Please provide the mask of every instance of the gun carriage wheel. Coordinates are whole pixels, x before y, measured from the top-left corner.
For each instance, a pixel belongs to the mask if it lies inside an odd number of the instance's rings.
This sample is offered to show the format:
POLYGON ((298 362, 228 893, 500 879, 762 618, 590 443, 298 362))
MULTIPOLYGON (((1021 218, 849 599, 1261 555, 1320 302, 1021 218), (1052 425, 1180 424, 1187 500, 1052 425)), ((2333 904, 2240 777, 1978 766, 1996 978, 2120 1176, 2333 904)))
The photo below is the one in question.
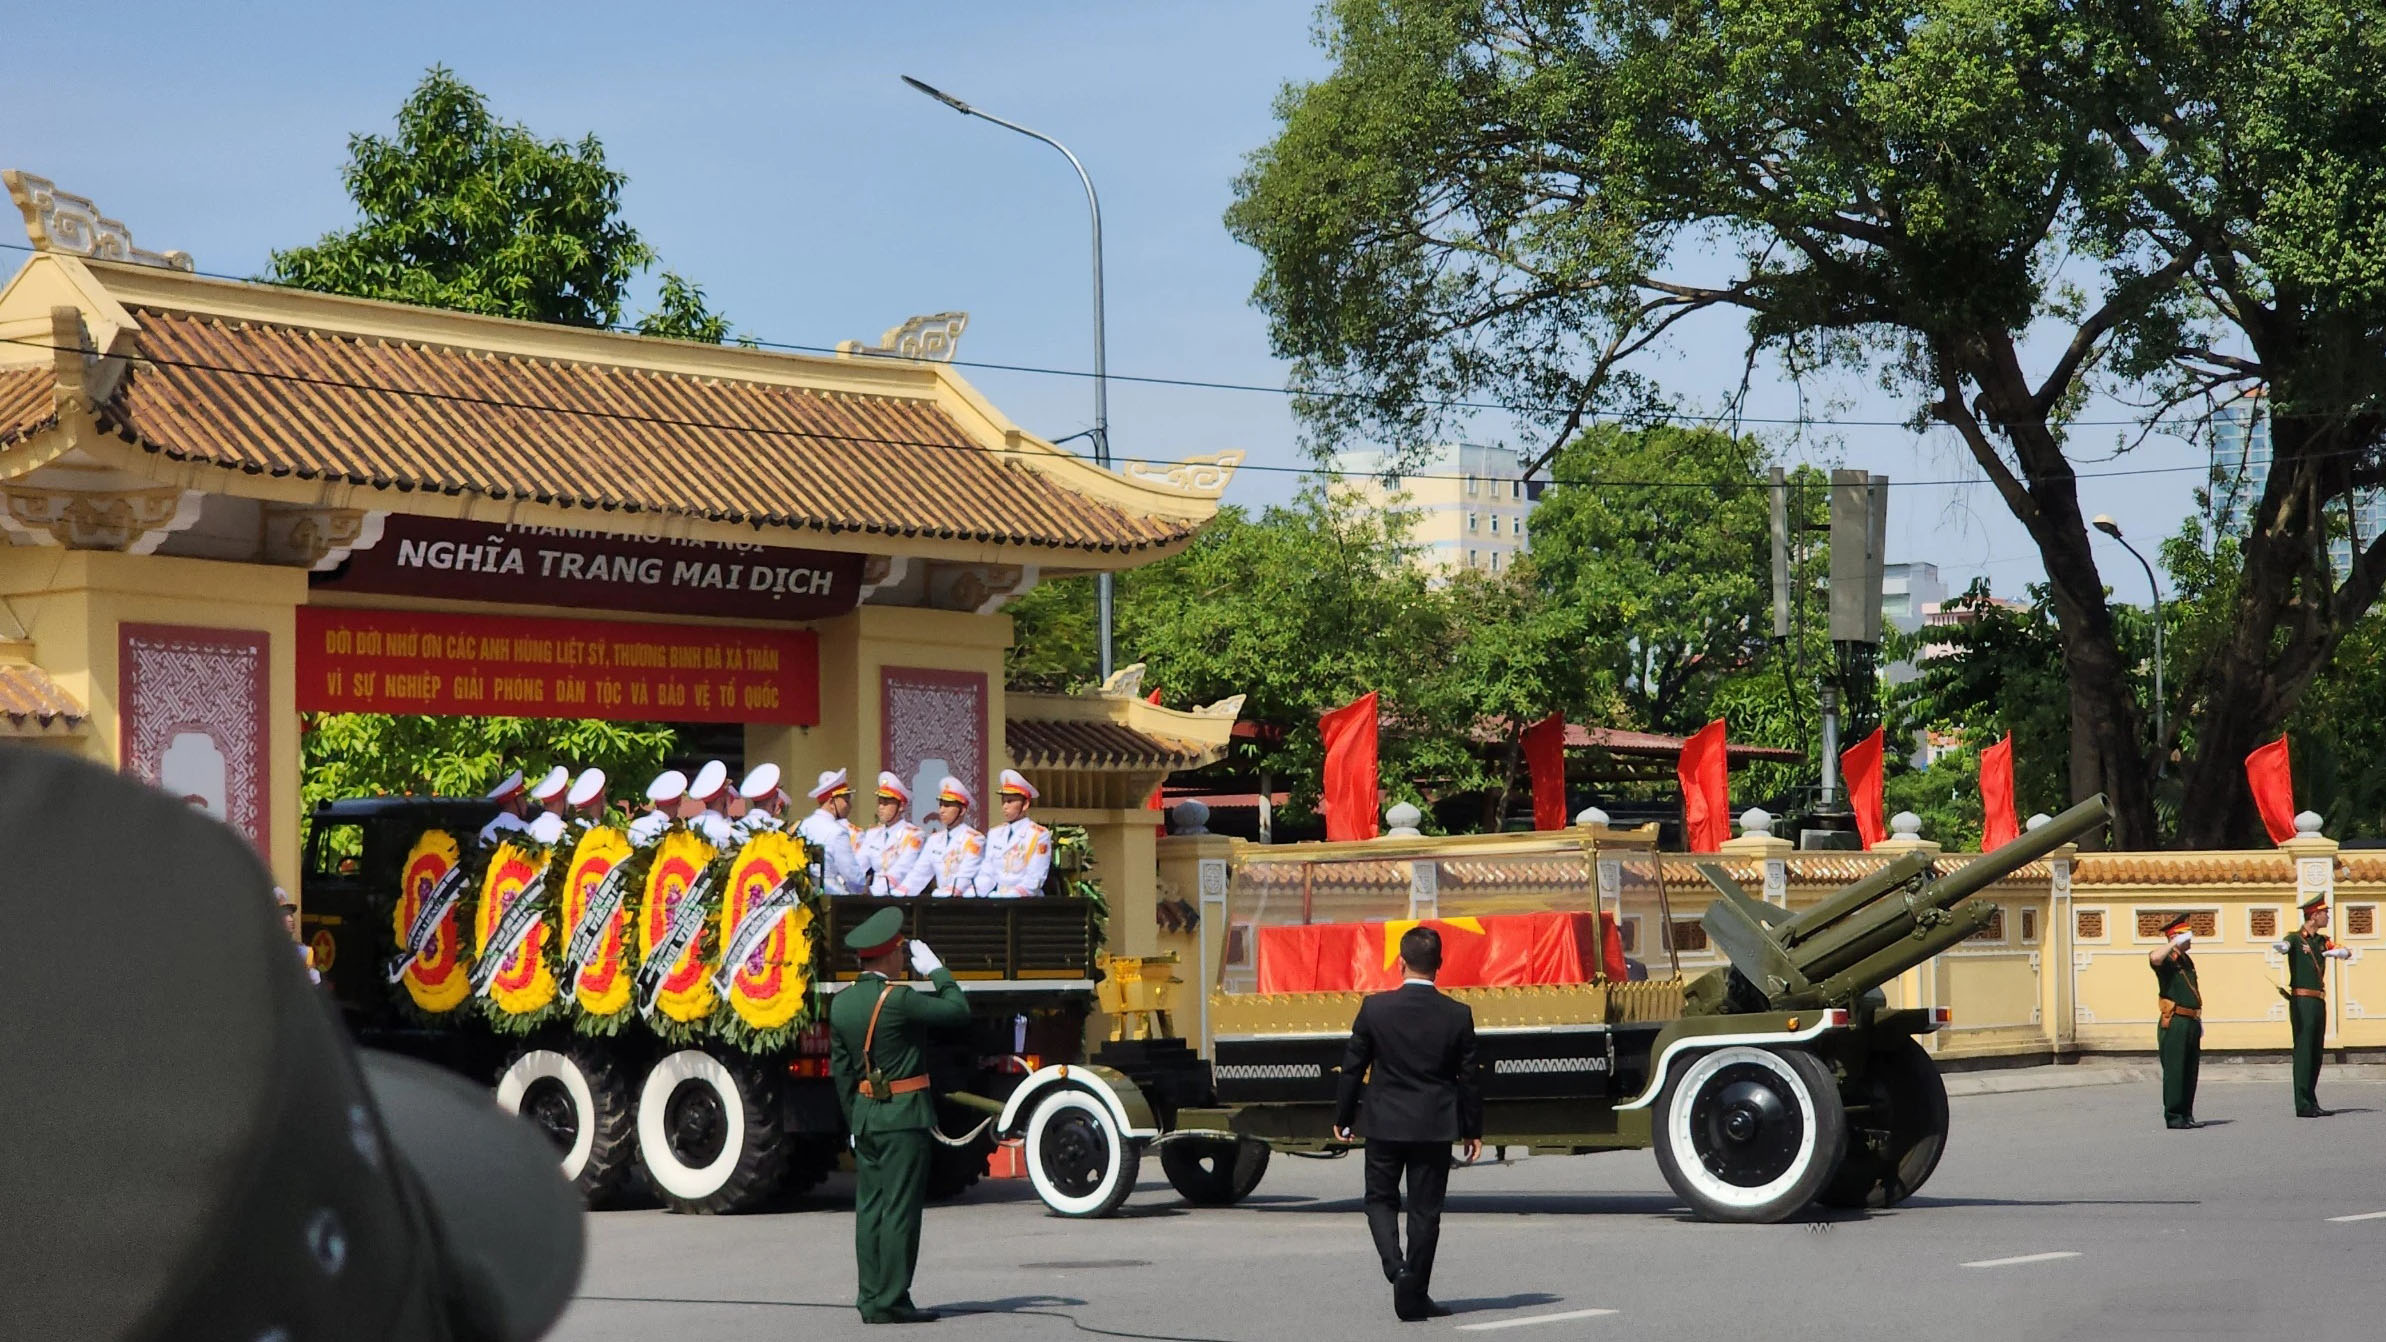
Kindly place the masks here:
POLYGON ((1819 1201, 1834 1207, 1879 1209, 1893 1206, 1920 1188, 1934 1171, 1944 1149, 1949 1129, 1949 1108, 1944 1082, 1928 1052, 1911 1037, 1900 1037, 1857 1059, 1863 1070, 1842 1089, 1850 1113, 1849 1147, 1840 1169, 1819 1195, 1819 1201))
POLYGON ((674 1212, 712 1214, 752 1210, 780 1192, 788 1164, 788 1141, 779 1124, 769 1077, 757 1066, 742 1059, 725 1059, 700 1049, 684 1049, 666 1055, 648 1072, 636 1106, 639 1157, 657 1196, 674 1212))
POLYGON ((1134 1191, 1144 1144, 1122 1131, 1110 1107, 1089 1090, 1077 1085, 1060 1085, 1038 1096, 1025 1129, 1023 1148, 1031 1182, 1046 1205, 1058 1215, 1081 1218, 1109 1216, 1134 1191))
POLYGON ((1188 1136, 1172 1138, 1157 1145, 1162 1167, 1171 1186, 1189 1202, 1197 1206, 1228 1206, 1239 1202, 1256 1188, 1268 1168, 1272 1150, 1266 1143, 1254 1140, 1188 1136))
POLYGON ((1823 1060, 1804 1050, 1729 1046, 1685 1060, 1669 1080, 1655 1110, 1656 1153, 1668 1184, 1706 1220, 1767 1223, 1783 1220, 1813 1201, 1839 1168, 1847 1141, 1847 1122, 1834 1073, 1823 1060))
POLYGON ((636 1154, 633 1098, 628 1078, 601 1048, 575 1042, 559 1048, 532 1048, 517 1052, 500 1074, 495 1091, 498 1107, 522 1116, 540 1128, 561 1152, 561 1169, 592 1208, 615 1202, 632 1182, 636 1154))

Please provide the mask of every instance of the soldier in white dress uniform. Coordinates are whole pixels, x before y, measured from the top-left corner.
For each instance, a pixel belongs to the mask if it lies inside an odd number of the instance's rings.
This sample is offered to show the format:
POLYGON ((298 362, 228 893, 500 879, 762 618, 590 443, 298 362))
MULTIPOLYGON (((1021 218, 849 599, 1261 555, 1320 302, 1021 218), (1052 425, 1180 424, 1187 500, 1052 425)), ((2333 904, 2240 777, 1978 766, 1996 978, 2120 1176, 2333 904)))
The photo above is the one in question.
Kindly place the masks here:
POLYGON ((530 788, 530 797, 540 813, 562 815, 572 776, 568 768, 558 765, 553 767, 530 788))
POLYGON ((574 824, 584 829, 596 827, 604 823, 605 801, 604 791, 608 780, 605 772, 600 768, 592 767, 583 771, 573 782, 566 796, 566 804, 574 824))
POLYGON ((740 841, 765 832, 780 832, 786 828, 781 814, 787 802, 787 795, 780 787, 781 770, 777 764, 766 762, 752 769, 737 789, 737 796, 731 803, 733 822, 738 826, 740 841))
POLYGON ((1050 867, 1053 845, 1051 829, 1034 822, 1027 814, 1039 793, 1018 771, 1007 769, 1001 773, 999 796, 1005 822, 988 831, 983 859, 974 886, 980 897, 1019 898, 1042 895, 1050 867))
POLYGON ((516 769, 486 794, 484 799, 498 804, 502 809, 479 831, 478 840, 483 846, 493 846, 510 833, 526 828, 526 822, 520 812, 527 799, 525 775, 516 769))
POLYGON ((897 775, 883 770, 878 777, 876 792, 877 823, 863 834, 858 851, 870 893, 879 897, 897 893, 920 858, 926 833, 908 817, 911 795, 897 775))
POLYGON ((723 810, 730 791, 726 765, 717 759, 703 765, 690 783, 680 810, 690 829, 718 848, 726 848, 737 840, 737 833, 723 810))
POLYGON ((677 805, 683 799, 688 783, 686 775, 677 770, 666 770, 650 782, 646 793, 650 808, 627 826, 627 836, 635 846, 643 848, 658 842, 674 820, 677 805))
POLYGON ((851 790, 845 769, 824 771, 809 795, 819 807, 798 825, 799 835, 821 850, 821 890, 829 895, 855 895, 866 893, 858 851, 859 835, 845 817, 850 808, 851 790))
POLYGON ((985 834, 964 822, 973 799, 966 785, 950 775, 940 779, 937 798, 939 828, 930 831, 920 854, 896 893, 906 896, 920 896, 933 881, 935 896, 973 895, 975 882, 984 851, 985 834))

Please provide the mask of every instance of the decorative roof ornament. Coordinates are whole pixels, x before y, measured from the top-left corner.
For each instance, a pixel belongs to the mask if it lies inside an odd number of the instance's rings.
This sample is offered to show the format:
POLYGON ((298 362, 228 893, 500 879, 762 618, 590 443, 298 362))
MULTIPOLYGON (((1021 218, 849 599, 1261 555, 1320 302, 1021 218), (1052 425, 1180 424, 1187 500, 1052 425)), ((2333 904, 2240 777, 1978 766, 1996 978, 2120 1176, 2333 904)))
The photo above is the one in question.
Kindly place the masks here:
POLYGON ((35 250, 191 272, 195 270, 194 258, 184 251, 153 252, 136 247, 124 222, 101 214, 92 199, 59 190, 52 180, 13 169, 0 172, 0 177, 24 217, 28 236, 35 250))
POLYGON ((878 345, 872 348, 852 340, 840 342, 836 351, 841 355, 869 355, 948 363, 956 358, 958 342, 970 321, 968 312, 948 311, 939 313, 915 315, 884 332, 878 345))
POLYGON ((1123 463, 1122 472, 1131 480, 1189 495, 1214 498, 1220 496, 1247 454, 1244 450, 1234 449, 1212 454, 1194 456, 1174 463, 1156 463, 1134 460, 1123 463))

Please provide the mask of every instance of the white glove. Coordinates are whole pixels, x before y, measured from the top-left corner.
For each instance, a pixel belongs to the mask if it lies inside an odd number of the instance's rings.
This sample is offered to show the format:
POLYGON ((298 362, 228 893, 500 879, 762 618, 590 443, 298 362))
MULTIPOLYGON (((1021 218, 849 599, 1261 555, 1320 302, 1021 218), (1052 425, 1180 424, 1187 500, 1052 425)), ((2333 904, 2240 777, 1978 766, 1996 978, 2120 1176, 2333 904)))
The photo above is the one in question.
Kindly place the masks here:
POLYGON ((2349 960, 2353 953, 2349 948, 2341 947, 2333 947, 2323 952, 2324 957, 2342 960, 2349 960))
POLYGON ((927 977, 935 970, 943 967, 942 962, 924 941, 912 940, 909 944, 910 960, 914 973, 922 977, 927 977))
POLYGON ((2191 930, 2184 930, 2173 938, 2170 943, 2174 949, 2185 951, 2190 947, 2193 939, 2193 934, 2191 930))
POLYGON ((2274 951, 2282 954, 2288 952, 2291 948, 2291 942, 2286 939, 2282 939, 2274 943, 2273 948, 2274 951))

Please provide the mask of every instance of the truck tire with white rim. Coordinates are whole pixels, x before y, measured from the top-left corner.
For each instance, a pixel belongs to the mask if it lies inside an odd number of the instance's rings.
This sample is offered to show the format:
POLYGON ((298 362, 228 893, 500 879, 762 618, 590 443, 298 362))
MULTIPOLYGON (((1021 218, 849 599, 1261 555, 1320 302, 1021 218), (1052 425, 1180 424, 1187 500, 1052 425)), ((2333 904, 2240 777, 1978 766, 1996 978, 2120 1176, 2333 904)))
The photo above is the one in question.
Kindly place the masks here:
POLYGON ((1685 1059, 1669 1079, 1656 1107, 1654 1138, 1659 1164, 1670 1186, 1706 1220, 1769 1223, 1791 1216, 1812 1202, 1838 1171, 1847 1143, 1847 1118, 1831 1067, 1804 1049, 1729 1046, 1685 1059))
POLYGON ((1126 1135, 1108 1103, 1083 1086, 1061 1084, 1037 1096, 1025 1130, 1023 1148, 1030 1180, 1040 1198, 1057 1215, 1084 1218, 1112 1215, 1135 1188, 1143 1143, 1126 1135))
POLYGON ((683 1049, 664 1056, 649 1070, 638 1096, 636 1123, 641 1163, 655 1195, 675 1212, 713 1214, 752 1210, 781 1192, 788 1161, 788 1140, 781 1128, 769 1076, 762 1068, 735 1056, 725 1058, 700 1049, 683 1049))
POLYGON ((627 1075, 601 1047, 579 1041, 561 1046, 528 1048, 514 1055, 499 1077, 495 1091, 499 1108, 522 1116, 540 1128, 561 1152, 561 1169, 591 1207, 601 1207, 617 1199, 632 1181, 636 1154, 633 1098, 627 1075))

